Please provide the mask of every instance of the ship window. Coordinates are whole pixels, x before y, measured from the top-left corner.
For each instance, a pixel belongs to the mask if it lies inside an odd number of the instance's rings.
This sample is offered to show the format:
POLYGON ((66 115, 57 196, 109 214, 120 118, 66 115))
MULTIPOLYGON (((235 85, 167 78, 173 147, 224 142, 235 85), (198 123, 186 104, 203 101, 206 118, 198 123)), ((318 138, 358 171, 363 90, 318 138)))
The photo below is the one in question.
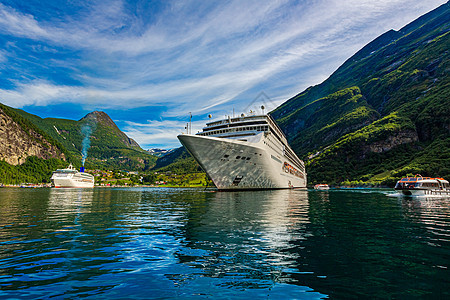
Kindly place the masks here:
POLYGON ((243 160, 244 160, 247 158, 245 157, 240 158, 243 160))
POLYGON ((247 156, 246 160, 250 160, 252 158, 248 157, 247 156))
POLYGON ((225 156, 224 154, 224 158, 228 158, 229 156, 227 153, 225 156))
POLYGON ((236 159, 240 159, 242 157, 238 156, 237 155, 236 159))

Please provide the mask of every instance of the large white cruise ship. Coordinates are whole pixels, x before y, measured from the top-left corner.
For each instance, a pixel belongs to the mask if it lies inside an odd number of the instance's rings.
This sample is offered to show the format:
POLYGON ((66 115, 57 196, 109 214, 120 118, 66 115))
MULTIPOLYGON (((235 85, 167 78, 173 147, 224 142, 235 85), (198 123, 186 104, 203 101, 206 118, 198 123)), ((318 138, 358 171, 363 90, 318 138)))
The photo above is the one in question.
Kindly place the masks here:
POLYGON ((223 120, 207 123, 205 128, 197 134, 181 134, 177 137, 208 175, 219 190, 262 189, 306 188, 307 179, 304 164, 296 155, 288 144, 286 137, 270 115, 253 115, 229 118, 223 120))
POLYGON ((67 168, 63 169, 58 169, 54 171, 51 180, 54 187, 59 188, 90 188, 94 187, 94 179, 93 175, 84 172, 83 166, 79 173, 71 164, 67 168))

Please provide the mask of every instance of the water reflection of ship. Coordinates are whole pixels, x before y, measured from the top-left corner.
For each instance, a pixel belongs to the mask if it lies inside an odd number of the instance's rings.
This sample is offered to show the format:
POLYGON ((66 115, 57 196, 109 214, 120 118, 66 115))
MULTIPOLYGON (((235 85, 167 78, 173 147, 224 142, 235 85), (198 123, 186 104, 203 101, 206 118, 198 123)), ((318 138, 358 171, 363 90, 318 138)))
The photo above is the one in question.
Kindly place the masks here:
MULTIPOLYGON (((450 198, 446 197, 436 198, 438 197, 416 197, 414 198, 399 198, 405 216, 409 218, 413 218, 422 222, 423 223, 427 223, 431 220, 436 219, 443 217, 448 218, 450 214, 450 198)), ((433 221, 435 225, 436 222, 433 221)))
POLYGON ((203 274, 213 277, 222 277, 227 278, 230 285, 237 286, 244 283, 241 279, 246 278, 246 284, 253 280, 253 285, 261 285, 264 279, 272 284, 281 279, 280 275, 286 267, 295 261, 296 255, 288 252, 292 241, 306 239, 309 233, 301 229, 308 223, 308 192, 297 190, 280 190, 276 191, 261 191, 249 193, 242 192, 216 193, 215 198, 210 200, 201 215, 190 215, 185 234, 187 245, 176 253, 180 261, 201 269, 203 274))
POLYGON ((84 206, 89 205, 92 203, 94 195, 94 189, 51 189, 49 196, 49 209, 53 210, 57 210, 63 208, 65 211, 70 210, 73 212, 79 209, 80 205, 84 206))

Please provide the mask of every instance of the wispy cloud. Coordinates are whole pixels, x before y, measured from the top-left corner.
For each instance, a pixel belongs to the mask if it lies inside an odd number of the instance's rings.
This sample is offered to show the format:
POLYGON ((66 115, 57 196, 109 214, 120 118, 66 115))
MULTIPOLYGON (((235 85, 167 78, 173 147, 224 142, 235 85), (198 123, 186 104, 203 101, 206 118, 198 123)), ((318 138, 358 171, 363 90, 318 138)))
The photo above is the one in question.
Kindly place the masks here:
MULTIPOLYGON (((225 2, 171 1, 156 2, 116 0, 85 2, 67 2, 67 7, 54 4, 50 1, 40 5, 31 0, 17 7, 0 4, 0 42, 8 46, 14 55, 0 50, 0 75, 11 84, 0 84, 0 102, 16 107, 76 103, 90 109, 122 109, 153 106, 164 106, 164 117, 175 120, 189 112, 201 115, 212 112, 222 115, 231 108, 242 109, 262 91, 281 102, 326 78, 345 60, 371 40, 391 28, 398 29, 419 16, 445 2, 441 0, 416 1, 412 0, 370 1, 366 0, 272 1, 229 1, 225 2)), ((142 140, 154 141, 145 137, 153 127, 137 126, 142 133, 142 140)), ((137 129, 129 132, 138 135, 137 129)))

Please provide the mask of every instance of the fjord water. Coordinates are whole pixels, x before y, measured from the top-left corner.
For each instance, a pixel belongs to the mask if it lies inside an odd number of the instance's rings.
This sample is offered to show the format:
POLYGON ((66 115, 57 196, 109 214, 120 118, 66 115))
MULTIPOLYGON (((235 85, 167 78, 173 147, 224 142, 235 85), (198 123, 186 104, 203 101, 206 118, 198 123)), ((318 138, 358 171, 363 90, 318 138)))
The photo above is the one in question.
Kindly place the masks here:
POLYGON ((118 189, 101 188, 87 189, 8 189, 0 189, 0 298, 142 298, 265 298, 310 299, 331 298, 338 299, 363 298, 449 298, 450 232, 450 199, 407 199, 388 197, 385 190, 275 191, 245 192, 219 192, 196 189, 172 189, 140 188, 118 189))

